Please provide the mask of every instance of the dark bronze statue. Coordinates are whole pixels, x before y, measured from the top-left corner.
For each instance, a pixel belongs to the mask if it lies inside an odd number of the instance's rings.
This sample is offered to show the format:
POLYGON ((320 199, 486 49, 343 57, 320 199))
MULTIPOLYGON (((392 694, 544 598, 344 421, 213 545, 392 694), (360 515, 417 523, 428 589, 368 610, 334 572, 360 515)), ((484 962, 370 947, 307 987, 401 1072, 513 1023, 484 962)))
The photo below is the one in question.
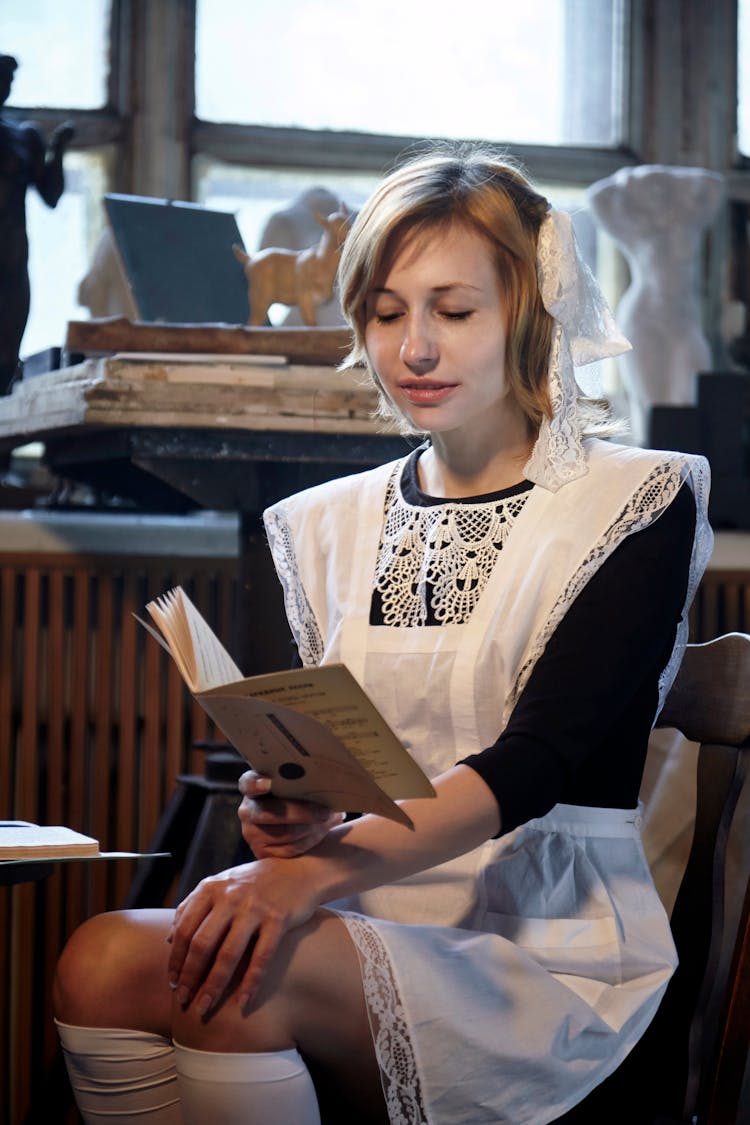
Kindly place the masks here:
MULTIPOLYGON (((19 351, 29 312, 30 294, 28 271, 28 242, 26 226, 25 198, 27 188, 32 184, 48 207, 55 207, 64 190, 63 157, 65 148, 73 136, 73 126, 67 122, 53 131, 48 144, 39 128, 32 122, 16 123, 0 114, 0 394, 5 393, 20 369, 19 351)), ((17 63, 12 56, 0 55, 0 106, 4 105, 9 96, 17 63)))

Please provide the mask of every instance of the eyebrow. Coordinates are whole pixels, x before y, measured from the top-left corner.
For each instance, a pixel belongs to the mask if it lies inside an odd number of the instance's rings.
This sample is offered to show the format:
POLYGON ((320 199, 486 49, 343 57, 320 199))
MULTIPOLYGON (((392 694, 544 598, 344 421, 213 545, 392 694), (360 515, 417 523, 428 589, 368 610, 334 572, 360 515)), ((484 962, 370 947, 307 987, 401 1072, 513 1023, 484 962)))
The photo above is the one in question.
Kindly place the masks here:
MULTIPOLYGON (((451 291, 457 289, 468 289, 477 292, 482 292, 481 287, 473 285, 467 282, 461 282, 457 281, 430 288, 430 292, 438 294, 451 291)), ((384 286, 374 287, 371 292, 374 294, 398 295, 397 291, 384 286)))

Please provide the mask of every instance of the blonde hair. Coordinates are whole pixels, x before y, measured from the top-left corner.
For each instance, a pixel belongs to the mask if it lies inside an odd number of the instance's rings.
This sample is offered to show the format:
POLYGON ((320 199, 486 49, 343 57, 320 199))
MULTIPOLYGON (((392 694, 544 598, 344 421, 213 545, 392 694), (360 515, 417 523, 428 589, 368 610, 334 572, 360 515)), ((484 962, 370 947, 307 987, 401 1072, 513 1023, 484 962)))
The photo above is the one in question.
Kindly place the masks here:
MULTIPOLYGON (((441 147, 410 160, 385 178, 358 214, 345 241, 339 266, 339 284, 343 312, 353 331, 353 346, 342 368, 365 367, 381 393, 381 415, 392 418, 397 415, 379 385, 365 347, 368 296, 405 241, 453 226, 464 226, 481 234, 493 252, 503 295, 506 324, 505 374, 517 401, 534 431, 553 413, 546 384, 554 321, 543 305, 538 287, 536 258, 538 229, 550 208, 548 200, 536 191, 514 163, 483 148, 465 146, 441 147)), ((589 420, 597 422, 590 410, 589 420)))

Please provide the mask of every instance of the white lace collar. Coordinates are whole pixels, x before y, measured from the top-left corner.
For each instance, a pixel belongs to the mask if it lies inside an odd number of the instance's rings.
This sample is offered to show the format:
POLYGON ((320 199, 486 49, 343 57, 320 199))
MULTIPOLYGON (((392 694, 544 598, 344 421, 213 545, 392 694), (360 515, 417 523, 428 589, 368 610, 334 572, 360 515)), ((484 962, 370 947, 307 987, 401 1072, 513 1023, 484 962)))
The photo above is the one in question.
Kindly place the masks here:
POLYGON ((499 554, 531 491, 508 490, 510 495, 466 502, 448 500, 428 505, 415 505, 405 501, 401 487, 401 470, 398 466, 389 482, 375 575, 375 587, 381 603, 383 624, 401 627, 466 623, 473 613, 490 577, 499 554))

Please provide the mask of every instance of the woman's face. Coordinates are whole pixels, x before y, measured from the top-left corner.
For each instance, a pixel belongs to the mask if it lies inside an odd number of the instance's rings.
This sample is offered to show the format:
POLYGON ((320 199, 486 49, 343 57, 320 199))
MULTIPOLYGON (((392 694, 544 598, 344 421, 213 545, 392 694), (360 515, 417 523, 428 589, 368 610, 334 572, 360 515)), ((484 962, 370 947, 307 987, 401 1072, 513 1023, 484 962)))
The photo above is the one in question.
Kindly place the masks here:
POLYGON ((417 429, 435 434, 456 431, 471 439, 486 433, 501 433, 509 408, 515 416, 517 409, 505 378, 505 320, 501 288, 491 245, 476 230, 457 225, 446 229, 436 229, 404 240, 367 300, 365 338, 368 357, 382 388, 399 413, 406 416, 417 429))

